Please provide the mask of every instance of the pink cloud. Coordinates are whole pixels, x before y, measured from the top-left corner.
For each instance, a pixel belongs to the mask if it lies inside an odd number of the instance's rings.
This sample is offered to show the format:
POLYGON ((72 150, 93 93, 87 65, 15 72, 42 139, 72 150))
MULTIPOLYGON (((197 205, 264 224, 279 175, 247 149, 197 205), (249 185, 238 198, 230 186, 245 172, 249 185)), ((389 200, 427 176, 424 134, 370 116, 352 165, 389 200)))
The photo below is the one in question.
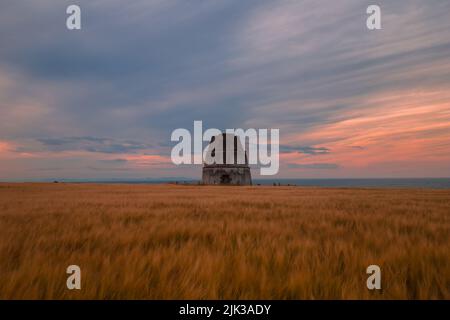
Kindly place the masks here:
POLYGON ((387 163, 385 172, 390 172, 399 166, 419 164, 413 170, 412 175, 418 174, 429 164, 450 162, 450 94, 445 91, 408 92, 399 92, 371 98, 363 103, 360 110, 356 109, 349 111, 341 121, 315 127, 307 132, 291 136, 288 142, 300 145, 305 141, 319 141, 314 147, 325 147, 331 150, 330 154, 314 155, 308 155, 296 153, 282 155, 281 160, 285 162, 300 164, 310 162, 312 158, 323 163, 335 163, 344 168, 365 168, 376 167, 380 170, 380 164, 387 163))

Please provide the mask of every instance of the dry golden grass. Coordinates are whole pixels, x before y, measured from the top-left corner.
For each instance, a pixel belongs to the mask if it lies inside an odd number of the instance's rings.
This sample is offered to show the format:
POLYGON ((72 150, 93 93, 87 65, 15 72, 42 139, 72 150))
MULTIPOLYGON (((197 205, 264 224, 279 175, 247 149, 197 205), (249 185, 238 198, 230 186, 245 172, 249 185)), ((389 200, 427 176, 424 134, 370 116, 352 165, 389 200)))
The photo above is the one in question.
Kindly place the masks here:
POLYGON ((223 299, 450 299, 450 190, 343 189, 284 187, 228 187, 67 184, 0 184, 0 299, 7 299, 223 299), (382 291, 374 292, 366 288, 366 267, 377 263, 382 269, 382 291), (71 264, 80 265, 82 272, 82 290, 66 290, 66 267, 71 264))

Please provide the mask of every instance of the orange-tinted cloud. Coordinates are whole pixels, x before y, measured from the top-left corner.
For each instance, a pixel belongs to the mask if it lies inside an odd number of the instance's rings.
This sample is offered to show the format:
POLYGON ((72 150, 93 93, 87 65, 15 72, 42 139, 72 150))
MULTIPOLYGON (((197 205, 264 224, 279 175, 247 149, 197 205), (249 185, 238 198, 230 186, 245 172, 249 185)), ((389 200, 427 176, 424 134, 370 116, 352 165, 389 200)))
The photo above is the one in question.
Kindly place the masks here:
POLYGON ((0 153, 6 152, 11 150, 12 148, 11 144, 5 141, 0 141, 0 153))
POLYGON ((154 165, 163 166, 172 165, 172 163, 170 157, 163 156, 159 155, 126 155, 122 158, 124 159, 133 165, 138 166, 156 166, 154 165))
MULTIPOLYGON (((308 131, 290 138, 290 142, 315 141, 320 142, 314 147, 327 147, 331 153, 313 157, 317 160, 336 163, 343 167, 367 167, 383 163, 388 163, 395 168, 395 163, 403 164, 405 162, 413 163, 418 162, 429 162, 429 163, 450 161, 450 95, 447 91, 407 92, 400 92, 376 96, 364 101, 361 110, 352 110, 345 115, 343 120, 328 124, 318 126, 308 131)), ((289 161, 299 163, 308 161, 312 156, 301 154, 290 155, 289 161)))

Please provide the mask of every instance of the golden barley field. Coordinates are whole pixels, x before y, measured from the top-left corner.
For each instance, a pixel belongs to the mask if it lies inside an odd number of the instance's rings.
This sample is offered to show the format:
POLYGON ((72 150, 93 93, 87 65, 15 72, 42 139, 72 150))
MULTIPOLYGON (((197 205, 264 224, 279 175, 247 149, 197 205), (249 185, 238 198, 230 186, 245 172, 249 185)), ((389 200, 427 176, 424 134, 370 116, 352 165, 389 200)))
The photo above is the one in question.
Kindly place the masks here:
POLYGON ((0 184, 0 299, 450 299, 450 190, 310 188, 294 187, 221 187, 166 185, 121 185, 61 184, 0 184), (372 264, 380 265, 382 273, 382 290, 369 291, 366 286, 366 267, 372 264), (66 286, 66 268, 73 263, 81 267, 81 290, 68 290, 66 286))

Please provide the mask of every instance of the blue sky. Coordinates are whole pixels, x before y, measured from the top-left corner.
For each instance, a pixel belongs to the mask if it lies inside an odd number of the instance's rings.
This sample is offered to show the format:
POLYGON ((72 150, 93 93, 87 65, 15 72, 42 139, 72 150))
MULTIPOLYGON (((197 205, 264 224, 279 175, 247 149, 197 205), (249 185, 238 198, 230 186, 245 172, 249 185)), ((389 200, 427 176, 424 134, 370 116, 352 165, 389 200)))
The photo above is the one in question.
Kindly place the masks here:
POLYGON ((398 177, 450 177, 450 1, 376 1, 382 10, 382 30, 370 31, 366 28, 366 9, 373 1, 349 0, 330 1, 170 0, 124 2, 115 0, 65 1, 4 1, 0 6, 0 154, 0 180, 23 180, 65 178, 135 178, 176 176, 199 177, 201 168, 197 166, 176 167, 170 163, 171 132, 178 127, 192 130, 193 120, 202 120, 205 128, 279 128, 282 152, 279 178, 398 177), (65 28, 66 6, 78 4, 82 11, 82 30, 70 31, 65 28))

